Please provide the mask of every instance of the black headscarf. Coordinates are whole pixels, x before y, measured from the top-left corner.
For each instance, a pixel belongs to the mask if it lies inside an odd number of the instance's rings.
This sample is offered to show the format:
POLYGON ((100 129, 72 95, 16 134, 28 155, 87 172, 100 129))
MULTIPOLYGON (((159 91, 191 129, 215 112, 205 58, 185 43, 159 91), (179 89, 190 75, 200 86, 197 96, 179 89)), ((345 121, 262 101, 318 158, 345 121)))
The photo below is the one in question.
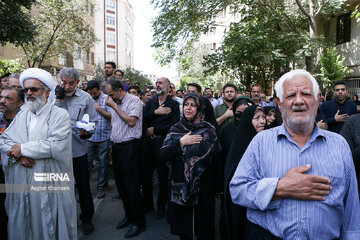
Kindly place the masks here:
POLYGON ((232 106, 233 114, 234 114, 233 121, 233 126, 234 126, 236 130, 238 126, 238 120, 236 118, 236 111, 237 107, 244 104, 251 105, 255 105, 255 104, 251 99, 250 97, 244 96, 239 96, 234 102, 232 106))
POLYGON ((211 165, 212 157, 222 149, 216 135, 215 128, 209 123, 203 120, 203 103, 202 98, 200 95, 193 93, 188 93, 184 98, 184 105, 188 98, 194 98, 197 108, 197 113, 193 121, 188 121, 183 115, 181 119, 178 123, 171 127, 165 140, 164 140, 162 148, 170 147, 171 142, 175 141, 179 141, 181 137, 182 137, 190 131, 192 132, 192 135, 201 135, 203 139, 199 144, 189 145, 185 146, 182 155, 182 159, 185 165, 184 171, 185 179, 182 192, 182 197, 185 201, 197 193, 198 189, 197 183, 203 172, 211 165))
POLYGON ((275 106, 267 106, 263 107, 266 117, 270 112, 274 112, 275 114, 275 118, 274 122, 270 123, 271 124, 266 123, 265 129, 269 129, 274 127, 279 126, 276 120, 277 120, 277 114, 278 116, 275 106))
POLYGON ((233 142, 229 150, 225 164, 224 175, 224 194, 225 210, 226 226, 227 224, 229 234, 232 234, 232 231, 238 231, 235 229, 232 230, 232 215, 237 213, 231 213, 230 208, 231 208, 230 204, 232 204, 231 198, 229 190, 229 184, 240 161, 248 146, 254 137, 257 133, 252 123, 252 120, 257 110, 264 110, 257 105, 253 105, 246 108, 242 114, 238 128, 237 128, 233 142))

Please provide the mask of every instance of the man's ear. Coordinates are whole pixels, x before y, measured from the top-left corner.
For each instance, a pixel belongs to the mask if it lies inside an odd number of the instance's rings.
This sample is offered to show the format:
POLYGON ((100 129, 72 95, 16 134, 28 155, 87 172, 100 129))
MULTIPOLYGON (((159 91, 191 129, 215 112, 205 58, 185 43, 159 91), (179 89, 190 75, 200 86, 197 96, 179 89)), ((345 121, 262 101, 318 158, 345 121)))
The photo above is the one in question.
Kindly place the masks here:
POLYGON ((282 109, 282 105, 279 98, 277 97, 275 99, 274 97, 275 106, 276 104, 279 108, 281 112, 282 109))

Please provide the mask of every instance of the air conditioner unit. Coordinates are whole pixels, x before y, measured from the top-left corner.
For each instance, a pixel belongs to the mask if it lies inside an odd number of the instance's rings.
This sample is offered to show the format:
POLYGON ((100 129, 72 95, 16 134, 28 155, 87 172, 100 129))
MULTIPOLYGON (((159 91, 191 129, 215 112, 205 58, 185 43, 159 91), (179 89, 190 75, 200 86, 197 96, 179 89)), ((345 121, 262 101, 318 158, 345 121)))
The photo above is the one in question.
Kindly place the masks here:
POLYGON ((51 67, 50 70, 51 75, 56 76, 57 73, 57 69, 55 67, 51 67))

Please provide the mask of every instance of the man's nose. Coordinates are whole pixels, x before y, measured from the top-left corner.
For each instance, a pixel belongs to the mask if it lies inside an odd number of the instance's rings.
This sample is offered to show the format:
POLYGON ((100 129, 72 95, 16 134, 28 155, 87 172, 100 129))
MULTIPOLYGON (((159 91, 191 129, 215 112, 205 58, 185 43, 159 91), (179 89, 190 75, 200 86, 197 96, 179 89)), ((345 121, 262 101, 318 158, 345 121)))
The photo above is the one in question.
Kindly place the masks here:
POLYGON ((297 93, 295 97, 295 104, 304 104, 304 102, 302 94, 298 93, 297 93))

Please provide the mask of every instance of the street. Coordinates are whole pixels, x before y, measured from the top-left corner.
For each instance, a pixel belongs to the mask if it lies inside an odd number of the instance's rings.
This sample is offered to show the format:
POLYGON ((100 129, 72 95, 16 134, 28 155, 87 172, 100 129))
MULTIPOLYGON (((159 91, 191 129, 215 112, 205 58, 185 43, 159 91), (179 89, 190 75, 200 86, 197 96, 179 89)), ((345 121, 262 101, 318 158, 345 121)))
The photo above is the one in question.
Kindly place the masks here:
MULTIPOLYGON (((80 227, 78 227, 78 236, 79 240, 97 240, 106 239, 110 240, 115 239, 125 239, 123 236, 129 228, 127 227, 118 231, 115 227, 118 222, 124 217, 124 212, 121 200, 112 200, 111 196, 116 193, 115 182, 113 178, 108 179, 111 189, 103 199, 96 198, 97 188, 96 190, 97 176, 97 164, 95 164, 95 168, 92 169, 90 182, 92 194, 94 199, 95 213, 93 220, 93 222, 95 229, 93 233, 89 235, 84 235, 80 227)), ((166 222, 166 218, 161 219, 159 220, 155 218, 155 211, 146 215, 146 220, 147 230, 133 239, 137 240, 154 239, 159 240, 163 239, 170 240, 178 238, 170 233, 170 226, 166 222)), ((154 187, 154 196, 157 196, 157 186, 154 187)), ((80 212, 79 202, 78 205, 78 216, 80 212)))

